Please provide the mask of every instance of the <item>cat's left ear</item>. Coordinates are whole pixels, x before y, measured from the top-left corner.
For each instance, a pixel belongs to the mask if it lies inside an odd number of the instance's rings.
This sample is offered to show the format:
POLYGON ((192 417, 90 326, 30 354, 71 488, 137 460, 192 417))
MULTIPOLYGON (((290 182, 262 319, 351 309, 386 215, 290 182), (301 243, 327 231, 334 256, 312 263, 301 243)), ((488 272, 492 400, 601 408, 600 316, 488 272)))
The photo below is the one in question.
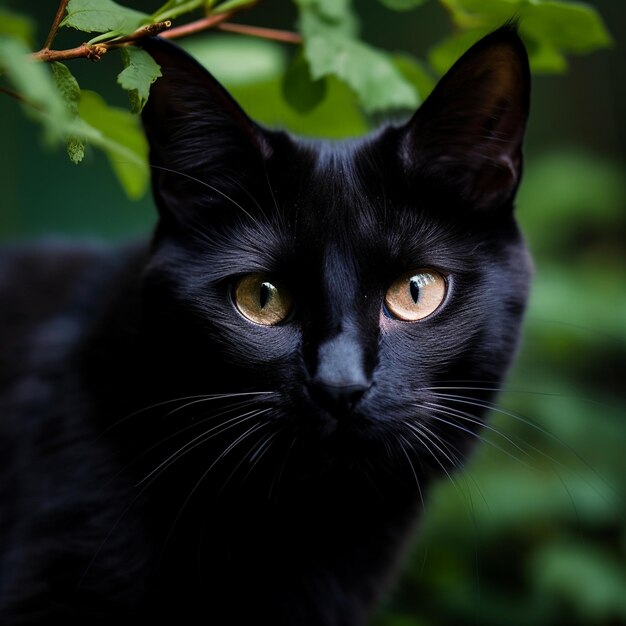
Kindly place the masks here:
POLYGON ((513 25, 507 25, 485 37, 469 49, 444 76, 404 129, 400 155, 406 170, 435 183, 437 188, 445 187, 460 197, 463 202, 480 210, 492 210, 511 203, 520 180, 522 169, 522 143, 529 111, 530 75, 526 50, 513 25))
POLYGON ((161 38, 147 38, 140 43, 160 65, 162 75, 151 87, 150 96, 142 113, 143 122, 150 147, 150 160, 155 198, 162 215, 172 216, 182 222, 193 214, 195 203, 201 205, 203 201, 202 194, 211 195, 211 189, 224 195, 224 186, 234 179, 243 187, 263 173, 263 163, 271 153, 268 133, 251 120, 221 84, 199 63, 179 47, 161 38))

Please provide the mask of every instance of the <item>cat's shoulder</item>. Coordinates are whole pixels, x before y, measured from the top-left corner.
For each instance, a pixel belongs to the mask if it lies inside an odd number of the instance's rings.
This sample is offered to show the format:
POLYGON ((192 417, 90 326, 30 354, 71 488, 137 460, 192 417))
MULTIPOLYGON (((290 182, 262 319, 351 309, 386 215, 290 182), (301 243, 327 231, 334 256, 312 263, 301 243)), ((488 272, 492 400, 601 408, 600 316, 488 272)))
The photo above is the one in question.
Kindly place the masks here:
POLYGON ((147 245, 141 241, 116 245, 99 242, 73 242, 55 238, 0 246, 0 359, 0 380, 34 349, 42 355, 49 341, 57 345, 67 344, 79 334, 87 321, 97 316, 97 310, 119 294, 120 286, 126 282, 129 275, 136 276, 135 268, 145 256, 147 245))
POLYGON ((10 304, 12 298, 17 298, 21 301, 35 300, 47 310, 56 303, 61 303, 77 284, 96 279, 100 268, 110 270, 124 263, 141 250, 144 244, 138 242, 116 245, 98 241, 88 241, 76 242, 61 238, 44 239, 0 245, 0 297, 4 308, 10 304))

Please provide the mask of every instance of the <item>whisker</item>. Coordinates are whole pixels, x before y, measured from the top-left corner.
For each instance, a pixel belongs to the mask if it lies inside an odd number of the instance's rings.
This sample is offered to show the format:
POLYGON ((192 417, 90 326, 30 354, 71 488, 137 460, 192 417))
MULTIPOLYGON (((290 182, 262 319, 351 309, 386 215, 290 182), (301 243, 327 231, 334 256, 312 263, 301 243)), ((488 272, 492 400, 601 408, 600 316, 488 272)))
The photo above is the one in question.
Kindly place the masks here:
MULTIPOLYGON (((440 437, 431 431, 426 429, 423 424, 414 424, 406 423, 405 426, 412 430, 415 435, 419 437, 423 437, 433 445, 453 467, 458 467, 458 458, 455 462, 436 442, 432 440, 429 434, 435 436, 443 443, 440 437)), ((447 472, 446 468, 442 465, 442 469, 447 472)))
MULTIPOLYGON (((590 470, 596 473, 592 466, 571 447, 564 441, 556 435, 533 421, 516 413, 506 410, 491 402, 485 402, 472 398, 451 394, 434 394, 439 397, 445 399, 455 402, 493 411, 511 418, 526 425, 557 443, 562 447, 570 452, 590 470)), ((549 455, 531 444, 525 443, 531 448, 541 455, 558 465, 564 465, 549 455)), ((599 479, 603 481, 602 477, 596 474, 599 479)))
POLYGON ((269 434, 263 441, 263 443, 259 444, 254 452, 250 458, 251 466, 246 474, 243 479, 244 482, 258 464, 262 458, 275 442, 279 431, 275 431, 269 434))
MULTIPOLYGON (((161 439, 138 454, 108 479, 104 485, 108 484, 131 467, 131 466, 168 441, 177 437, 189 430, 197 428, 208 421, 211 421, 229 414, 235 411, 254 404, 254 399, 249 399, 244 401, 233 404, 216 413, 212 413, 205 417, 173 432, 161 439)), ((227 420, 223 425, 232 420, 227 420)))
POLYGON ((411 448, 410 444, 409 444, 401 433, 398 433, 397 435, 400 447, 408 463, 416 483, 420 499, 422 506, 422 510, 425 511, 425 503, 421 487, 418 476, 413 463, 410 457, 404 444, 405 444, 411 448))
POLYGON ((234 398, 239 396, 256 394, 260 395, 267 394, 272 394, 275 392, 263 391, 261 392, 243 392, 212 394, 198 394, 174 398, 158 402, 133 412, 121 418, 109 426, 100 433, 94 441, 97 441, 106 434, 126 421, 148 411, 170 404, 192 400, 214 400, 234 398))
MULTIPOLYGON (((224 457, 237 445, 242 441, 262 428, 268 425, 267 421, 255 427, 254 426, 241 436, 218 457, 217 461, 224 457)), ((217 495, 219 497, 227 485, 241 466, 254 450, 253 446, 247 453, 241 456, 241 458, 222 485, 217 495)))
MULTIPOLYGON (((441 409, 445 409, 450 417, 454 417, 455 416, 463 420, 480 426, 482 430, 487 430, 496 434, 504 439, 523 454, 530 457, 529 453, 508 436, 484 420, 481 419, 470 413, 442 404, 425 401, 423 404, 427 407, 431 407, 441 409)), ((487 441, 484 437, 482 441, 487 441)))
POLYGON ((416 425, 405 423, 403 425, 409 428, 411 433, 428 452, 441 468, 444 472, 459 494, 461 493, 456 482, 440 459, 433 451, 430 446, 426 443, 425 439, 443 454, 446 459, 450 462, 452 466, 457 466, 443 450, 435 443, 432 440, 426 433, 416 427, 416 425))
MULTIPOLYGON (((264 427, 268 423, 262 423, 253 425, 226 448, 210 465, 195 484, 185 499, 172 523, 161 549, 161 556, 163 555, 170 541, 176 526, 188 504, 197 490, 213 468, 238 445, 248 437, 264 427)), ((244 455, 226 481, 220 490, 219 495, 227 483, 243 461, 247 455, 244 455)))
POLYGON ((379 488, 376 485, 373 479, 365 466, 366 464, 375 474, 376 472, 372 466, 368 459, 363 459, 364 466, 361 466, 362 471, 374 490, 380 498, 381 502, 385 502, 385 499, 379 488))
POLYGON ((274 498, 278 499, 278 491, 280 486, 280 482, 282 478, 286 464, 293 448, 296 442, 297 437, 294 436, 289 447, 286 452, 285 457, 281 465, 279 470, 275 474, 269 489, 268 499, 272 501, 272 493, 274 494, 274 498))
POLYGON ((166 414, 169 416, 177 412, 196 404, 219 399, 230 399, 236 397, 240 397, 264 395, 265 396, 276 395, 276 392, 266 391, 261 392, 245 392, 230 394, 218 394, 208 397, 202 397, 198 399, 195 399, 181 406, 174 409, 166 414))
POLYGON ((240 204, 218 188, 187 173, 162 166, 151 164, 152 168, 164 171, 172 174, 179 175, 195 182, 217 193, 230 202, 242 211, 254 224, 259 225, 259 222, 240 204))
POLYGON ((203 444, 212 438, 244 422, 254 418, 271 410, 267 407, 266 409, 254 410, 239 416, 230 419, 214 427, 195 437, 169 456, 139 482, 134 486, 138 487, 153 476, 156 478, 159 474, 172 464, 187 454, 198 446, 203 444))
MULTIPOLYGON (((612 493, 619 495, 618 490, 612 485, 578 452, 558 436, 528 418, 504 409, 493 403, 455 394, 446 394, 434 393, 437 397, 451 401, 493 411, 511 418, 527 426, 556 443, 575 457, 581 463, 612 493)), ((524 444, 541 456, 562 469, 567 469, 567 466, 556 458, 525 440, 524 444)), ((527 465, 520 459, 510 454, 505 450, 500 450, 531 469, 536 470, 538 469, 527 465)), ((497 430, 493 431, 507 439, 505 435, 497 430)), ((486 440, 491 445, 498 448, 492 441, 486 440)), ((450 409, 455 412, 464 413, 456 409, 450 409)), ((558 396, 563 394, 544 394, 558 396)), ((514 442, 510 441, 515 447, 519 448, 514 442)), ((585 478, 585 482, 589 484, 589 479, 585 478)), ((593 489, 599 493, 597 486, 593 489)))
MULTIPOLYGON (((429 410, 429 417, 435 420, 459 429, 467 433, 472 435, 477 439, 482 442, 493 447, 507 456, 508 456, 528 469, 534 469, 534 468, 501 446, 491 440, 484 437, 478 433, 476 433, 454 422, 451 422, 433 414, 430 411, 435 411, 443 414, 449 417, 453 418, 457 417, 463 419, 462 413, 441 405, 425 407, 429 410)), ((492 427, 492 431, 508 440, 507 436, 492 427)), ((527 452, 513 442, 510 442, 516 447, 520 449, 525 455, 530 456, 527 452)))
POLYGON ((254 462, 255 465, 265 453, 267 448, 271 447, 274 438, 277 436, 278 432, 276 431, 269 434, 265 439, 262 444, 259 445, 254 453, 250 458, 250 462, 254 462))
POLYGON ((207 397, 206 394, 198 394, 196 395, 186 396, 178 398, 174 398, 167 400, 158 402, 151 405, 135 411, 121 418, 109 426, 100 433, 96 439, 96 441, 113 429, 117 427, 126 421, 141 414, 156 408, 177 402, 182 402, 191 399, 207 397))

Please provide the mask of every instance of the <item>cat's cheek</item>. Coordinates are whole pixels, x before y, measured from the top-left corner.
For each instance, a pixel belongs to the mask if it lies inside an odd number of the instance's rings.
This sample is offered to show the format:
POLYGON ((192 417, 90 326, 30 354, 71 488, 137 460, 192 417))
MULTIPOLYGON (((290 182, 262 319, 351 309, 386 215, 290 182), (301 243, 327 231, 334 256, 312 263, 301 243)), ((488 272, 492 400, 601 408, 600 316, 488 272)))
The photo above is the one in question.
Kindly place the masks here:
POLYGON ((233 364, 246 369, 255 368, 261 366, 275 366, 284 364, 293 360, 295 354, 300 352, 301 340, 301 333, 298 327, 294 325, 276 326, 264 326, 249 322, 240 316, 236 321, 231 319, 228 324, 222 326, 222 341, 227 347, 227 352, 233 364))

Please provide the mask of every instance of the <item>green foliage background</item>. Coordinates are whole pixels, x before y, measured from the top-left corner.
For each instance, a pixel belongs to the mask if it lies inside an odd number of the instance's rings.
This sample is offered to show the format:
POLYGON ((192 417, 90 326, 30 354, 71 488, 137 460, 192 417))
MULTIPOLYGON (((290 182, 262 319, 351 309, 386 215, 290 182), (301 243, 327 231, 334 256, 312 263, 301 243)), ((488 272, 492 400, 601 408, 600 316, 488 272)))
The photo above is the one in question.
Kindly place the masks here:
MULTIPOLYGON (((543 626, 609 626, 626 624, 626 124, 626 52, 626 7, 621 0, 593 1, 615 39, 612 48, 583 56, 565 56, 546 39, 528 40, 534 60, 533 104, 526 149, 526 170, 518 202, 518 214, 535 259, 536 273, 523 348, 483 443, 465 471, 441 482, 431 494, 402 580, 375 620, 381 626, 442 626, 456 624, 543 626), (548 76, 541 72, 563 70, 568 58, 568 73, 548 76)), ((16 102, 0 94, 0 136, 4 153, 0 176, 0 238, 8 241, 32 236, 129 238, 148 232, 155 218, 151 202, 136 174, 126 191, 137 199, 129 201, 107 160, 119 171, 128 172, 128 159, 87 146, 84 161, 77 167, 59 149, 41 142, 41 129, 25 117, 16 102)), ((352 89, 370 89, 359 66, 346 77, 350 87, 333 75, 312 85, 297 65, 306 66, 295 47, 231 35, 211 33, 180 41, 222 79, 253 117, 306 135, 336 137, 359 134, 390 115, 388 105, 377 106, 375 85, 369 104, 357 100, 352 89)), ((439 72, 476 36, 510 17, 510 6, 547 5, 546 13, 528 19, 549 30, 551 2, 477 1, 360 0, 354 3, 364 41, 390 53, 397 70, 424 95, 437 73, 414 59, 429 57, 439 72), (457 8, 488 5, 503 12, 496 23, 471 24, 472 15, 457 8), (456 9, 456 25, 471 28, 454 32, 442 5, 456 9), (418 7, 406 12, 391 12, 381 5, 418 7)), ((80 113, 93 125, 110 116, 109 126, 125 137, 126 116, 105 106, 103 99, 128 111, 128 99, 115 83, 122 68, 119 55, 109 54, 96 67, 84 59, 67 63, 83 88, 95 90, 80 101, 80 113)), ((293 2, 272 0, 241 16, 241 22, 292 29, 297 17, 293 2)), ((0 4, 0 22, 3 6, 32 15, 36 41, 43 41, 57 4, 53 2, 27 7, 17 0, 0 4)), ((336 59, 304 48, 304 55, 319 57, 311 70, 317 79, 336 59)), ((586 52, 578 34, 570 32, 566 52, 586 52)), ((154 2, 139 0, 127 4, 139 10, 154 11, 154 2)), ((324 26, 313 21, 301 27, 314 38, 324 26)), ((71 31, 61 32, 55 48, 72 39, 71 31)), ((406 92, 398 103, 406 108, 416 96, 406 92)), ((354 25, 344 24, 342 37, 352 36, 354 25)), ((550 27, 567 39, 565 24, 550 27)), ((366 57, 355 39, 349 44, 366 57)), ((345 2, 325 3, 340 8, 345 2)))

